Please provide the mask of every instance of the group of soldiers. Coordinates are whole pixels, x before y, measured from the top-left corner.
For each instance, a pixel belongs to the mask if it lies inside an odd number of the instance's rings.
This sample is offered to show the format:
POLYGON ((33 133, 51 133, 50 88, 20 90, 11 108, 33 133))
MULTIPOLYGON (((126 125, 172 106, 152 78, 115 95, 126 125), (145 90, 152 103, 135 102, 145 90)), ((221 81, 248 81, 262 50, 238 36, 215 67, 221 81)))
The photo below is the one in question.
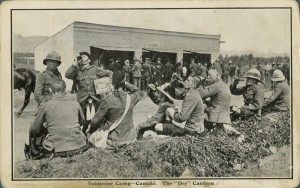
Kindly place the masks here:
POLYGON ((216 61, 208 71, 207 64, 197 64, 192 61, 188 67, 181 64, 175 67, 169 62, 162 66, 160 58, 155 63, 151 63, 149 58, 145 58, 145 63, 135 57, 134 64, 130 65, 129 61, 124 61, 125 65, 113 61, 105 68, 93 65, 91 55, 86 52, 80 52, 73 63, 65 73, 65 78, 75 80, 78 87, 76 102, 66 96, 66 85, 58 68, 61 63, 61 58, 57 52, 53 51, 48 54, 42 63, 48 67, 37 75, 34 96, 39 105, 37 113, 29 131, 29 140, 25 146, 25 153, 28 158, 37 159, 50 155, 67 156, 81 153, 88 149, 89 143, 97 140, 98 130, 107 130, 107 143, 114 144, 126 144, 131 143, 142 136, 145 130, 151 130, 161 134, 174 136, 191 135, 203 135, 217 126, 221 126, 234 130, 230 125, 232 116, 245 118, 251 116, 261 119, 261 111, 264 107, 271 106, 276 110, 288 111, 290 107, 290 88, 281 70, 276 69, 273 73, 271 79, 275 84, 275 89, 270 98, 264 101, 264 87, 262 83, 260 70, 253 68, 245 73, 246 85, 238 88, 239 79, 234 79, 230 87, 222 78, 222 71, 216 61), (133 108, 143 96, 142 88, 147 88, 147 94, 154 103, 158 105, 158 111, 143 123, 136 126, 133 123, 133 108), (113 86, 110 93, 104 96, 96 93, 94 81, 100 78, 110 78, 113 86), (231 94, 244 96, 244 106, 230 109, 231 94), (134 85, 130 84, 129 74, 132 73, 134 85))
POLYGON ((140 89, 145 91, 147 88, 148 84, 152 83, 158 86, 170 80, 171 77, 174 71, 174 65, 172 64, 170 59, 167 59, 165 64, 162 63, 162 59, 161 58, 157 58, 157 60, 152 62, 150 58, 146 57, 143 62, 142 59, 134 58, 132 64, 130 60, 125 60, 124 65, 118 60, 110 59, 107 69, 113 72, 121 70, 125 71, 124 72, 126 77, 126 81, 133 84, 140 89))

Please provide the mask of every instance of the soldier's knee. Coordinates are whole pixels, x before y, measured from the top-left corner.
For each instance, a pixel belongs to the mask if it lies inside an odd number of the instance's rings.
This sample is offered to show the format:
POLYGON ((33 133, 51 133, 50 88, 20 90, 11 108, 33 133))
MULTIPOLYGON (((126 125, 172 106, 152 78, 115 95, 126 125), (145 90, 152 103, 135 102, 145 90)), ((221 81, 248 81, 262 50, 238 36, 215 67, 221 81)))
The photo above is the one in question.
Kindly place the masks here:
POLYGON ((154 127, 156 132, 163 132, 163 124, 159 123, 154 126, 156 127, 154 127))

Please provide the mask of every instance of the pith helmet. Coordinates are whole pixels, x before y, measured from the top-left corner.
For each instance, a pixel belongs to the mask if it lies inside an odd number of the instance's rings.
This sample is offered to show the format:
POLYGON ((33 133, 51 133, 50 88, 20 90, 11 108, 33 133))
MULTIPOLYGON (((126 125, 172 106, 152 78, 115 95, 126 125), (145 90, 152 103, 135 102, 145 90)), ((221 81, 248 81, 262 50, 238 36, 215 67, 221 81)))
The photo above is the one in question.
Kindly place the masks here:
POLYGON ((51 52, 47 54, 46 58, 43 60, 43 64, 46 65, 46 61, 49 60, 53 60, 58 62, 58 65, 62 64, 61 63, 61 58, 59 54, 55 51, 51 51, 51 52))
POLYGON ((260 78, 261 80, 261 76, 259 70, 256 69, 256 68, 252 68, 254 69, 250 69, 247 73, 246 71, 245 77, 247 78, 251 78, 261 81, 260 78))
POLYGON ((284 81, 285 80, 285 76, 283 74, 281 70, 276 69, 276 71, 275 69, 271 78, 272 81, 284 81))

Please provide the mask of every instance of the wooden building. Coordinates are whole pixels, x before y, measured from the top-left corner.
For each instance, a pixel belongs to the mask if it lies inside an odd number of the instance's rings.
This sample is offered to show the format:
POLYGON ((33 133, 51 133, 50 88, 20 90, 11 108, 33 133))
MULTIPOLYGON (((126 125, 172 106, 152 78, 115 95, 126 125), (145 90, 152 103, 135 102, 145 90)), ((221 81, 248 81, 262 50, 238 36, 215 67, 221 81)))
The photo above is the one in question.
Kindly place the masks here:
MULTIPOLYGON (((195 58, 199 62, 213 62, 218 58, 220 51, 220 35, 210 35, 190 33, 168 31, 144 29, 140 28, 124 27, 104 25, 80 22, 74 22, 39 45, 35 47, 34 53, 35 59, 35 68, 40 71, 46 68, 42 63, 43 60, 50 51, 54 50, 58 52, 62 59, 62 63, 59 68, 60 72, 64 75, 65 72, 72 63, 76 54, 83 51, 90 52, 94 60, 100 60, 100 62, 106 64, 110 58, 119 58, 121 62, 125 61, 127 59, 131 60, 135 57, 140 58, 150 57, 154 62, 158 57, 162 58, 163 62, 167 59, 171 60, 172 63, 181 62, 189 62, 191 58, 195 58)), ((70 90, 72 83, 70 80, 64 79, 66 81, 68 90, 70 90)))

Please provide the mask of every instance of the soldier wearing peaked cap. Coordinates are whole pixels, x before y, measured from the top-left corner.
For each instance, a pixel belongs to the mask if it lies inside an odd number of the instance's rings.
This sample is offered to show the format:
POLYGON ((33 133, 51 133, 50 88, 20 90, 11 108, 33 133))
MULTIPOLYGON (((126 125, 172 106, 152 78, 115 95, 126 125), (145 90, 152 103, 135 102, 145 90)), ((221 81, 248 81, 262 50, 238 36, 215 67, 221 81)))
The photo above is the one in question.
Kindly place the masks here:
POLYGON ((34 91, 34 95, 35 99, 39 105, 48 101, 52 99, 52 93, 50 87, 51 87, 51 83, 55 80, 61 80, 62 78, 61 73, 58 71, 57 67, 61 64, 61 58, 57 52, 53 51, 49 53, 43 61, 43 64, 47 66, 46 70, 45 70, 37 75, 36 82, 35 90, 34 91))
POLYGON ((108 70, 104 70, 101 68, 94 65, 90 65, 92 61, 90 54, 86 52, 80 52, 77 56, 75 61, 69 68, 64 75, 68 79, 76 80, 78 84, 77 100, 81 107, 85 116, 86 120, 83 131, 84 133, 87 128, 87 126, 98 108, 101 100, 101 96, 96 94, 95 86, 94 84, 94 80, 105 77, 112 77, 112 72, 108 70))

